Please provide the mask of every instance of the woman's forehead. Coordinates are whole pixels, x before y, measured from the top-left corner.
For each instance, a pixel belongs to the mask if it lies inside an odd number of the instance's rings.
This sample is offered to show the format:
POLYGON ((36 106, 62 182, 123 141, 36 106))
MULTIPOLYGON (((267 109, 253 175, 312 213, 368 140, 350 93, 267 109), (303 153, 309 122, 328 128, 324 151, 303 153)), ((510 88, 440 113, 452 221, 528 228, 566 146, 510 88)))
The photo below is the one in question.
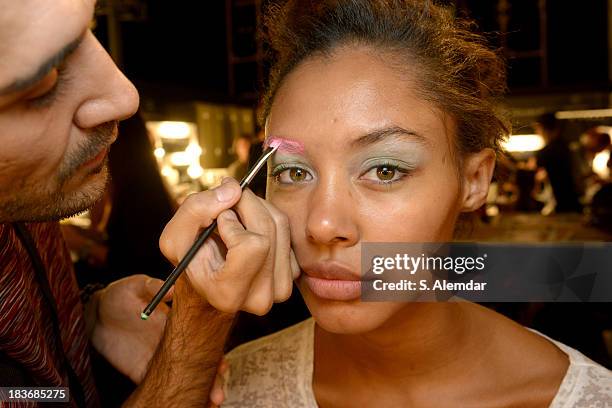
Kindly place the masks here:
POLYGON ((421 97, 419 92, 415 92, 416 81, 410 79, 410 74, 398 74, 395 68, 386 64, 383 58, 358 49, 347 49, 335 53, 331 56, 312 58, 297 67, 285 79, 275 97, 266 126, 267 135, 295 138, 300 136, 321 138, 336 135, 353 138, 378 129, 397 127, 408 129, 425 136, 438 134, 445 135, 447 115, 441 115, 439 109, 421 97))

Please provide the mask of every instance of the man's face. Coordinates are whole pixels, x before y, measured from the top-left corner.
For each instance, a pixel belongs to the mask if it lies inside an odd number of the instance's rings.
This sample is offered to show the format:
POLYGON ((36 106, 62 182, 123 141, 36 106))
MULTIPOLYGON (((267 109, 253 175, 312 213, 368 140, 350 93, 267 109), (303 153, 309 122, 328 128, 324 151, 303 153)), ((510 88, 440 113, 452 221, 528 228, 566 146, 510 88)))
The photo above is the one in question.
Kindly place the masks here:
POLYGON ((95 4, 94 0, 0 0, 0 222, 55 220, 80 212, 95 202, 103 192, 107 178, 106 158, 108 149, 117 136, 117 121, 130 117, 138 108, 138 95, 136 89, 121 73, 88 28, 92 18, 95 4))

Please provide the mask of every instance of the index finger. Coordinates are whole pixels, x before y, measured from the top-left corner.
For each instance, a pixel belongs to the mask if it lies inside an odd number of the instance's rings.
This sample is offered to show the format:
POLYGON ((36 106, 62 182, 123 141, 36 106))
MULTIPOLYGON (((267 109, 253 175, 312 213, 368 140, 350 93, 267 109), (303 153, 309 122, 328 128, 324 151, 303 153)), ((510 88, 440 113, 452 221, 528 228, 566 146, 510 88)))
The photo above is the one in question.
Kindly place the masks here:
POLYGON ((218 216, 223 211, 232 207, 240 200, 241 192, 239 184, 233 179, 227 178, 220 186, 207 191, 190 195, 177 211, 173 218, 169 221, 161 235, 159 244, 161 251, 167 259, 176 265, 183 256, 193 244, 199 232, 210 225, 218 216))

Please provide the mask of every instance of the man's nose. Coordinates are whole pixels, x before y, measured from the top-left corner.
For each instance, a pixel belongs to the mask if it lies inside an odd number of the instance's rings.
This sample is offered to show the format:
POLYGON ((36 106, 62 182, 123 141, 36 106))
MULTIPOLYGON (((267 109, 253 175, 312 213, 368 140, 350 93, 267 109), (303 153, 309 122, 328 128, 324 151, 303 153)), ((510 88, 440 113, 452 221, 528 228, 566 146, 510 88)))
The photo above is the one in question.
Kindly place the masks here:
POLYGON ((92 34, 88 33, 82 46, 87 47, 84 56, 86 65, 83 82, 88 91, 87 97, 80 105, 75 116, 76 125, 84 129, 93 128, 107 122, 118 121, 128 118, 138 110, 139 98, 138 92, 134 86, 117 67, 108 54, 92 34))

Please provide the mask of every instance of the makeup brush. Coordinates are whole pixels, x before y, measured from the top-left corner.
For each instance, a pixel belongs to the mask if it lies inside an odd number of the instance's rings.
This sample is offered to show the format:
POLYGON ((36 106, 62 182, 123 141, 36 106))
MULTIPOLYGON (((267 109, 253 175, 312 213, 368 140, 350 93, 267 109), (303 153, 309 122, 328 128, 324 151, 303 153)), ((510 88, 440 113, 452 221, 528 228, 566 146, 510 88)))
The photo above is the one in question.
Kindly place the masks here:
MULTIPOLYGON (((189 264, 197 252, 218 225, 215 219, 212 224, 202 231, 198 236, 194 243, 182 259, 170 274, 160 289, 141 314, 141 319, 146 320, 162 300, 181 274, 189 264)), ((240 183, 241 190, 244 190, 271 156, 285 143, 283 139, 275 138, 266 142, 264 152, 243 178, 240 183)))

